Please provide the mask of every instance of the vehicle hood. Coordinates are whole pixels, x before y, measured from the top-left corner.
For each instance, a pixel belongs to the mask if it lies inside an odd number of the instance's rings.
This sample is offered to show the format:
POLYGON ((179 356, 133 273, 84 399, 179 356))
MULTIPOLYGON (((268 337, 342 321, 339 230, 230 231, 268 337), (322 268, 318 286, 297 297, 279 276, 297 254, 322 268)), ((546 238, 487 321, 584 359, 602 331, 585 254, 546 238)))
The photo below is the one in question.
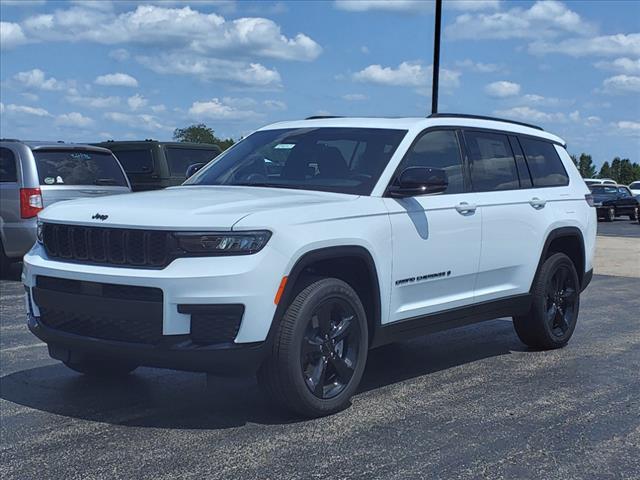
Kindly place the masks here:
POLYGON ((359 197, 344 194, 286 189, 236 186, 182 186, 162 190, 150 191, 106 197, 80 199, 57 203, 40 212, 39 218, 43 220, 58 223, 118 227, 138 227, 154 229, 165 229, 188 230, 198 229, 217 230, 231 230, 234 224, 252 213, 265 212, 280 216, 286 215, 287 209, 329 203, 351 202, 359 197))

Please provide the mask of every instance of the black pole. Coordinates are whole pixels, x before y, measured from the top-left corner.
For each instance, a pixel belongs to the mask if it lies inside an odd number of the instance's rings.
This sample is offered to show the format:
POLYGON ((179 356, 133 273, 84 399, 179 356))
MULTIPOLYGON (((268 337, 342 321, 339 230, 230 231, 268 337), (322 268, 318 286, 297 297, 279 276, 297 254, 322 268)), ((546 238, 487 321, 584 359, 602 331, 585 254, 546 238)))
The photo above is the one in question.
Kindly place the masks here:
POLYGON ((441 30, 441 22, 442 0, 436 0, 435 5, 435 19, 434 42, 433 70, 432 89, 432 114, 436 114, 438 111, 438 99, 439 77, 440 44, 441 30))

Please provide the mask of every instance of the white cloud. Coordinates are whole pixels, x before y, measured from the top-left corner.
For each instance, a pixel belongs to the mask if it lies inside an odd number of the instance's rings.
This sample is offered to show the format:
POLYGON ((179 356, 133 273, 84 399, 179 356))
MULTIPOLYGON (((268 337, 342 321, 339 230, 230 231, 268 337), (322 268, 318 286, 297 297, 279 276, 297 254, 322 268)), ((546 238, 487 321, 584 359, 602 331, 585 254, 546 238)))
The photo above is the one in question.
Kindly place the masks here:
POLYGON ((493 113, 499 117, 510 118, 520 120, 527 122, 563 122, 567 120, 563 113, 548 113, 525 106, 521 106, 503 110, 498 110, 493 113))
POLYGON ((248 63, 241 61, 227 60, 191 55, 186 55, 175 53, 171 53, 153 57, 143 56, 136 58, 142 65, 157 73, 164 74, 191 75, 205 81, 223 81, 255 87, 280 87, 281 77, 277 70, 268 68, 258 63, 248 63))
POLYGON ((497 81, 489 84, 485 86, 485 91, 489 96, 497 98, 503 98, 515 96, 519 94, 522 87, 517 83, 506 81, 497 81))
POLYGON ((603 92, 610 94, 637 93, 640 93, 640 76, 636 76, 621 74, 605 79, 603 82, 603 92))
POLYGON ((614 60, 610 62, 608 61, 601 61, 596 63, 595 66, 600 69, 605 70, 609 70, 629 74, 640 73, 640 58, 636 59, 633 59, 625 57, 621 57, 614 60))
POLYGON ((527 9, 516 7, 509 10, 492 13, 464 14, 458 16, 452 24, 448 25, 445 29, 447 36, 454 39, 498 39, 554 37, 562 33, 572 33, 582 35, 592 34, 595 30, 593 26, 582 19, 580 15, 566 7, 563 3, 553 0, 538 1, 527 9))
POLYGON ((489 63, 475 62, 469 59, 464 60, 456 62, 456 66, 480 73, 491 73, 500 71, 503 68, 499 65, 489 63))
POLYGON ((362 101, 367 100, 368 97, 366 95, 357 93, 353 93, 349 94, 342 95, 342 99, 346 101, 362 101))
POLYGON ((560 53, 576 57, 591 56, 619 56, 621 55, 640 56, 640 33, 633 33, 631 34, 619 34, 593 37, 589 38, 577 38, 556 42, 537 41, 532 43, 529 47, 530 53, 537 54, 560 53))
POLYGON ((16 23, 0 21, 0 46, 2 50, 9 49, 28 42, 20 25, 16 23))
MULTIPOLYGON (((357 81, 382 85, 397 86, 422 87, 430 85, 432 77, 432 66, 424 66, 418 62, 410 62, 406 61, 399 64, 397 68, 389 67, 384 67, 378 64, 370 65, 357 73, 353 74, 353 79, 357 81)), ((460 73, 451 70, 440 68, 440 84, 446 88, 450 88, 459 86, 460 73)))
POLYGON ((44 72, 39 69, 33 69, 31 70, 17 73, 13 78, 23 86, 29 88, 52 91, 57 90, 61 90, 67 87, 66 83, 59 81, 53 77, 47 78, 44 72))
POLYGON ((35 107, 20 105, 10 104, 3 108, 9 113, 13 113, 31 115, 39 117, 50 117, 51 115, 46 109, 35 107))
POLYGON ((134 129, 150 132, 157 133, 159 130, 172 131, 175 127, 163 124, 155 116, 147 114, 130 114, 118 112, 108 112, 104 114, 104 118, 110 121, 122 124, 134 129))
POLYGON ((166 106, 163 104, 157 104, 159 105, 154 105, 150 107, 150 110, 155 113, 160 113, 166 111, 166 106))
MULTIPOLYGON (((373 10, 410 13, 419 12, 426 12, 430 13, 434 11, 434 2, 426 0, 336 0, 334 4, 336 8, 347 11, 358 12, 372 11, 373 10)), ((499 0, 456 0, 444 3, 444 9, 461 10, 473 10, 496 9, 499 7, 499 0)))
POLYGON ((564 104, 569 104, 574 103, 570 100, 566 100, 553 97, 546 97, 541 95, 535 94, 526 94, 521 97, 520 102, 525 104, 532 105, 557 106, 564 104))
POLYGON ((263 103, 266 108, 270 110, 282 111, 287 109, 287 106, 285 102, 277 100, 265 100, 263 103))
POLYGON ((82 127, 87 127, 93 124, 93 120, 91 118, 84 116, 78 112, 70 112, 72 113, 58 115, 55 121, 56 124, 60 126, 77 127, 84 128, 82 127))
POLYGON ((208 101, 197 101, 192 104, 188 111, 189 115, 194 118, 199 120, 204 119, 214 119, 237 120, 249 118, 257 116, 256 112, 249 110, 242 110, 232 105, 233 102, 228 102, 228 99, 219 100, 218 98, 214 98, 208 101))
POLYGON ((128 60, 130 58, 130 54, 127 49, 122 48, 118 48, 120 49, 116 49, 109 52, 109 57, 116 60, 121 62, 124 61, 128 60))
POLYGON ((165 5, 152 5, 146 4, 118 14, 113 11, 102 11, 82 5, 30 17, 20 25, 28 39, 46 41, 93 42, 109 45, 126 44, 140 44, 164 48, 187 49, 201 53, 224 52, 245 56, 256 56, 290 60, 313 60, 319 56, 323 48, 312 39, 301 32, 290 38, 282 34, 280 26, 268 18, 241 18, 230 21, 215 13, 204 13, 187 6, 180 8, 170 8, 165 5))
POLYGON ((137 110, 147 105, 148 101, 146 98, 139 94, 135 94, 127 99, 127 103, 129 106, 131 110, 137 110))
POLYGON ((85 107, 101 109, 102 108, 112 108, 116 106, 120 103, 120 97, 115 96, 99 97, 86 96, 76 95, 71 95, 66 97, 66 100, 73 104, 85 107))
POLYGON ((39 100, 39 98, 36 94, 28 92, 24 92, 20 94, 20 95, 28 101, 35 102, 39 100))
POLYGON ((103 86, 112 86, 133 87, 138 87, 138 82, 135 78, 130 75, 123 73, 114 73, 98 76, 94 81, 95 84, 103 86))
POLYGON ((634 121, 618 121, 613 125, 623 132, 620 133, 631 135, 640 135, 640 122, 634 121))

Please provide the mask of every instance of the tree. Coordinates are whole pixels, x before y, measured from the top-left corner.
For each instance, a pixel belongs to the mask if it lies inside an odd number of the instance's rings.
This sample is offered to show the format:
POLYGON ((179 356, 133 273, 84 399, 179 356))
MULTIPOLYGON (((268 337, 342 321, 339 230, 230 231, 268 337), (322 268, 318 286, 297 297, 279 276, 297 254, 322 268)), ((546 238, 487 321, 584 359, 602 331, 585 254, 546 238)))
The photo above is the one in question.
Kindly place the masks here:
POLYGON ((616 182, 619 180, 620 176, 621 160, 619 157, 615 157, 612 162, 611 165, 611 178, 615 180, 616 182))
POLYGON ((602 166, 599 173, 599 177, 602 178, 611 178, 611 169, 610 165, 608 161, 605 161, 602 166))
POLYGON ((625 158, 621 160, 620 167, 620 172, 619 176, 616 180, 621 184, 627 185, 631 183, 631 182, 635 180, 634 175, 634 170, 630 160, 625 158))
POLYGON ((596 171, 591 155, 583 153, 579 157, 577 166, 580 173, 583 178, 594 178, 596 171))
POLYGON ((194 124, 185 128, 175 128, 173 135, 173 139, 182 142, 204 143, 215 144, 219 146, 224 151, 232 145, 234 144, 234 140, 230 138, 225 139, 221 139, 215 136, 214 130, 202 123, 198 124, 194 124))
POLYGON ((575 166, 578 167, 578 158, 573 154, 571 154, 570 157, 575 166))

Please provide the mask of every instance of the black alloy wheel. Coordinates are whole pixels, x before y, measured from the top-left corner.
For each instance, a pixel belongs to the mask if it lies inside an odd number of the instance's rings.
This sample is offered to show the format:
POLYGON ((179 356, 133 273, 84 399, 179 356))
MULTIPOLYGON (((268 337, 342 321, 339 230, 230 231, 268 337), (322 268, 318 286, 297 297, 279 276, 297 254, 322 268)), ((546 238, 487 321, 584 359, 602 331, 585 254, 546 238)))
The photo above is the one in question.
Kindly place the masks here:
POLYGON ((574 276, 567 265, 560 265, 551 277, 547 289, 545 310, 546 312, 546 320, 551 333, 558 338, 563 338, 571 326, 574 320, 578 291, 574 276))
POLYGON ((303 339, 300 358, 305 383, 311 392, 320 399, 330 399, 341 393, 348 384, 352 377, 358 360, 358 352, 361 347, 360 340, 359 323, 356 318, 356 313, 352 306, 341 298, 328 298, 316 307, 307 326, 303 339))

